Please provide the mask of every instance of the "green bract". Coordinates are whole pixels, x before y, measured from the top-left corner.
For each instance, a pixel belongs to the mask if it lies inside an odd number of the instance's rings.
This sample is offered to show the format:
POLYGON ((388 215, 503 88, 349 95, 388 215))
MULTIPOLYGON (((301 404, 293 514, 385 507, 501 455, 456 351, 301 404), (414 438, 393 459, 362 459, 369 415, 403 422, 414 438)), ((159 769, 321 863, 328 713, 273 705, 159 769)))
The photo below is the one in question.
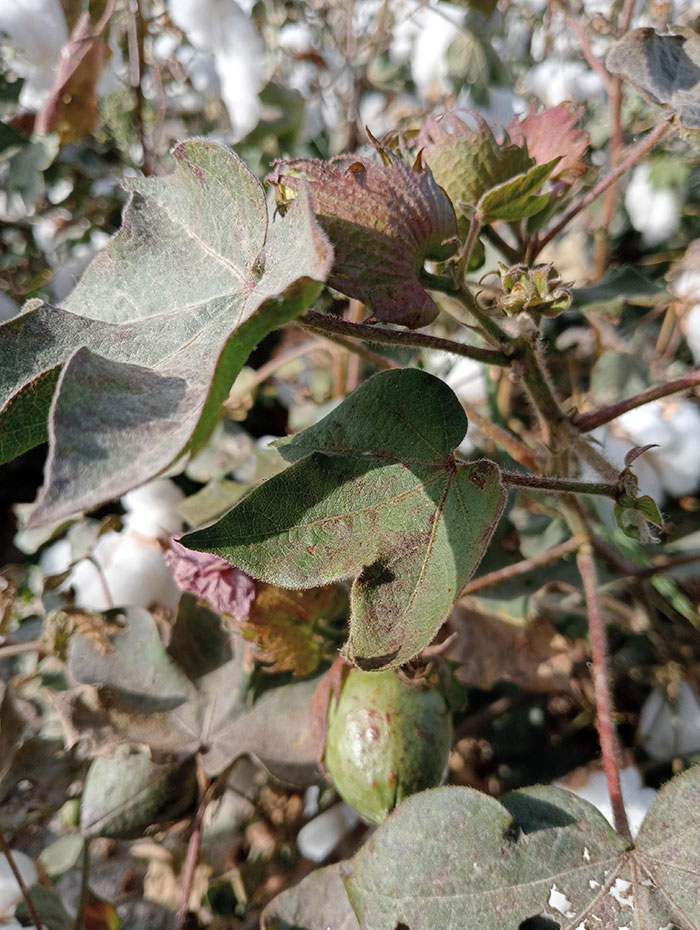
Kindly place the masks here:
POLYGON ((343 684, 338 699, 334 695, 330 701, 325 752, 325 765, 340 796, 370 822, 379 824, 407 796, 441 784, 445 778, 452 739, 452 723, 445 699, 439 690, 427 687, 424 681, 415 686, 403 680, 396 671, 368 672, 352 668, 343 684))

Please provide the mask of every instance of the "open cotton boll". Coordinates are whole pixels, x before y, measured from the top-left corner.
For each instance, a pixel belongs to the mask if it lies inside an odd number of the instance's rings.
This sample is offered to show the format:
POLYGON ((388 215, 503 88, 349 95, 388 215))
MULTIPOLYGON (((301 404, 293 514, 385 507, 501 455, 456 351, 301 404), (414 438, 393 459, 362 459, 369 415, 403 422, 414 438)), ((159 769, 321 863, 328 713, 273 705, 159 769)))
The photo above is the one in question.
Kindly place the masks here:
POLYGON ((658 189, 651 184, 649 164, 639 164, 633 171, 626 191, 624 201, 631 225, 641 234, 645 245, 652 247, 663 242, 678 229, 680 222, 680 214, 683 200, 680 188, 668 188, 658 189))
POLYGON ((692 307, 685 317, 685 332, 686 340, 690 349, 696 364, 700 364, 700 302, 692 307))
POLYGON ((127 512, 123 521, 126 529, 151 538, 169 538, 182 532, 183 528, 183 520, 176 508, 184 498, 183 493, 170 479, 157 479, 128 493, 121 500, 127 512))
POLYGON ((109 532, 100 537, 95 547, 92 560, 82 560, 75 565, 63 586, 74 588, 76 605, 88 609, 102 611, 114 606, 140 606, 146 608, 156 604, 172 611, 177 605, 181 593, 175 584, 160 547, 155 543, 127 532, 109 532))
MULTIPOLYGON (((22 898, 22 893, 5 854, 0 852, 0 926, 2 926, 2 915, 12 915, 16 906, 22 898)), ((25 885, 29 887, 38 881, 38 874, 33 861, 25 854, 19 851, 13 850, 12 857, 25 885)))
POLYGON ((676 701, 671 703, 660 689, 654 689, 647 698, 640 713, 638 730, 640 740, 644 749, 652 759, 663 761, 700 752, 700 702, 694 689, 686 682, 682 682, 678 688, 676 701))
POLYGON ((19 101, 22 106, 32 110, 40 110, 53 84, 59 55, 68 38, 68 31, 60 0, 14 0, 6 0, 0 4, 0 31, 6 32, 17 49, 17 55, 12 61, 12 67, 24 81, 20 94, 19 101))
MULTIPOLYGON (((632 837, 636 836, 647 813, 656 796, 656 791, 643 785, 639 770, 634 766, 629 766, 620 770, 620 779, 623 799, 632 837)), ((612 807, 608 791, 605 773, 600 770, 590 775, 584 784, 572 783, 565 781, 554 783, 556 787, 568 790, 594 805, 612 825, 613 821, 612 807)))
POLYGON ((452 41, 460 35, 465 16, 464 10, 448 3, 435 3, 419 8, 414 15, 397 18, 390 49, 390 57, 395 61, 409 61, 413 82, 423 98, 438 101, 454 88, 448 76, 447 51, 452 41))
POLYGON ((193 46, 211 55, 220 83, 220 92, 228 113, 235 142, 246 135, 258 123, 261 107, 258 95, 265 82, 265 75, 261 66, 264 54, 264 45, 247 12, 233 0, 169 0, 169 12, 172 20, 185 34, 193 46))
POLYGON ((578 103, 591 101, 602 98, 604 89, 600 76, 582 62, 553 58, 549 58, 531 68, 525 79, 525 89, 535 95, 548 107, 554 107, 566 101, 578 103))

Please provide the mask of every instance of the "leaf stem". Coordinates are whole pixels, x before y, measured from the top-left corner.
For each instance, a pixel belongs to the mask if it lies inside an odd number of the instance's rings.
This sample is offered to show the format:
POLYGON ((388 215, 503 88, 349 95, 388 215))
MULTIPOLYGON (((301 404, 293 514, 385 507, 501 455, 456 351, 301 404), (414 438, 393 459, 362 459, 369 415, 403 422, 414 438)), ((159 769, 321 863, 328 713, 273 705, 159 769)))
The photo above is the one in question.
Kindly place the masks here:
POLYGON ((36 908, 35 904, 18 868, 11 850, 6 840, 2 829, 0 829, 0 850, 5 856, 25 902, 32 920, 38 930, 44 930, 43 924, 36 908))
POLYGON ((481 216, 477 210, 474 210, 465 242, 458 260, 456 270, 456 280, 461 287, 467 272, 470 257, 474 246, 478 238, 481 228, 481 216))
POLYGON ((207 795, 199 804, 195 813, 184 866, 180 902, 176 917, 174 930, 182 930, 186 927, 189 908, 189 901, 193 885, 195 872, 198 861, 202 838, 203 817, 206 803, 209 799, 207 795))
POLYGON ((582 580, 588 613, 592 655, 592 674, 603 765, 612 806, 615 830, 630 844, 632 839, 623 799, 620 778, 620 748, 614 722, 604 617, 599 596, 597 572, 591 544, 590 540, 582 545, 577 554, 577 564, 582 580))
POLYGON ((628 170, 648 152, 670 131, 670 123, 663 118, 660 123, 643 139, 635 146, 631 150, 627 157, 616 166, 607 177, 601 180, 579 203, 566 213, 560 222, 541 239, 532 240, 527 261, 532 263, 545 246, 557 236, 570 222, 576 216, 623 176, 628 170))
POLYGON ((442 351, 469 358, 483 363, 506 367, 510 366, 510 360, 503 352, 464 344, 451 340, 420 333, 387 329, 370 325, 353 323, 314 311, 308 311, 297 322, 306 329, 325 335, 330 334, 360 339, 379 344, 406 346, 442 351))
POLYGON ((615 500, 619 495, 618 485, 613 483, 579 481, 567 478, 536 475, 501 470, 502 481, 506 486, 523 487, 543 490, 555 493, 572 494, 585 494, 610 497, 615 500))
POLYGON ((574 418, 574 424, 582 432, 588 432, 613 420, 629 411, 666 396, 688 390, 700 384, 700 369, 685 376, 665 384, 652 387, 639 394, 617 403, 586 414, 579 415, 574 418))
POLYGON ((461 589, 460 596, 470 595, 487 588, 495 586, 503 582, 528 573, 538 568, 558 560, 563 557, 577 551, 581 543, 581 539, 575 536, 568 540, 539 555, 515 563, 493 571, 469 582, 461 589))

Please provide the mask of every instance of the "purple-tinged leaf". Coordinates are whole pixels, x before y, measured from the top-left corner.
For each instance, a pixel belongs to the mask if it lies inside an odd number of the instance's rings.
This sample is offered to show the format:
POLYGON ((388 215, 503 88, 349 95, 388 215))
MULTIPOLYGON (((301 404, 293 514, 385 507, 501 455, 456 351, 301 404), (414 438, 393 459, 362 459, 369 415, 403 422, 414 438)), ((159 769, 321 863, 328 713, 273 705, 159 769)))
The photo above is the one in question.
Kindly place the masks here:
POLYGON ((419 280, 426 259, 445 259, 455 250, 457 230, 454 210, 448 198, 428 170, 419 163, 411 167, 394 153, 376 143, 382 162, 351 155, 338 157, 327 162, 305 159, 279 162, 269 180, 279 189, 282 199, 301 191, 305 178, 309 185, 315 214, 334 247, 335 259, 328 283, 341 292, 370 306, 377 319, 416 328, 427 325, 437 316, 437 307, 419 280))
POLYGON ((256 585, 251 577, 225 560, 207 553, 200 553, 186 548, 176 539, 172 539, 169 550, 165 552, 165 559, 173 574, 174 580, 183 592, 191 594, 204 601, 217 612, 229 614, 240 622, 247 620, 256 595, 256 585))

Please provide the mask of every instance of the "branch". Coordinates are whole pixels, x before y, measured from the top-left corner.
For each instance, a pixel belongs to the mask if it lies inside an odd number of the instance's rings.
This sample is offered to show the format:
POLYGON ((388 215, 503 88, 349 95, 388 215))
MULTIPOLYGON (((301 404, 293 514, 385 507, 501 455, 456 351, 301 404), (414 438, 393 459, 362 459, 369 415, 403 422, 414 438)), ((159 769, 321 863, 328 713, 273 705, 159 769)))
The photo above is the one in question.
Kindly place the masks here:
POLYGON ((442 351, 469 358, 483 363, 505 367, 510 366, 510 361, 504 353, 490 349, 484 349, 450 340, 415 332, 394 330, 363 324, 356 324, 314 311, 309 311, 296 322, 306 329, 325 335, 332 334, 359 339, 380 344, 414 347, 442 351))
POLYGON ((619 489, 617 484, 579 481, 561 477, 552 477, 501 470, 501 479, 506 486, 523 487, 543 490, 554 493, 571 494, 583 494, 604 496, 616 499, 619 495, 619 489))
POLYGON ((660 398, 691 389, 700 384, 700 369, 676 380, 650 388, 640 394, 593 412, 576 416, 573 422, 581 432, 588 432, 615 419, 626 412, 644 405, 660 398))
POLYGON ((469 420, 478 426, 482 431, 499 445, 516 461, 530 470, 534 470, 537 463, 537 454, 517 437, 507 430, 502 428, 491 420, 481 414, 469 403, 462 401, 462 406, 466 413, 469 420))
POLYGON ((588 206, 617 181, 638 161, 658 143, 670 131, 670 123, 663 119, 656 127, 630 151, 629 155, 589 192, 576 206, 571 209, 555 227, 540 240, 534 241, 530 250, 529 262, 532 263, 541 250, 561 232, 571 221, 579 213, 588 206))
POLYGON ((568 540, 537 556, 526 559, 500 569, 491 572, 467 583, 462 589, 459 596, 471 595, 486 588, 495 586, 503 582, 528 573, 538 568, 548 564, 576 551, 581 544, 581 540, 575 536, 568 540))
POLYGON ((592 654, 592 674, 603 765, 612 806, 615 830, 630 844, 631 834, 625 810, 620 780, 620 750, 614 722, 604 618, 599 597, 597 572, 590 542, 581 547, 577 554, 577 563, 582 580, 588 612, 592 654))

